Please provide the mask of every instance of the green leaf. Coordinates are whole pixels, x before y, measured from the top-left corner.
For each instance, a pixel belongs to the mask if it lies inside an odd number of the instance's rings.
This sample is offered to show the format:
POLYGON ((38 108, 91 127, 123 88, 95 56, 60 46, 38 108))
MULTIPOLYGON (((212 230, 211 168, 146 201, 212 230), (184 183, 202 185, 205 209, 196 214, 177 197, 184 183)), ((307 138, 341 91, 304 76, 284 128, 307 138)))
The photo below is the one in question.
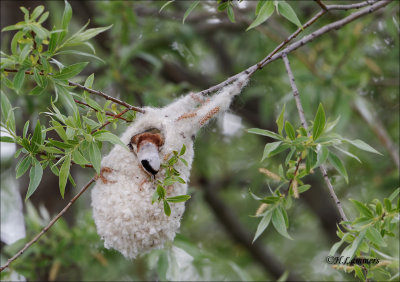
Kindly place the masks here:
POLYGON ((48 140, 51 145, 52 143, 52 145, 62 149, 68 149, 73 148, 73 145, 66 143, 55 140, 50 139, 48 140))
POLYGON ((13 82, 14 87, 18 92, 22 86, 24 82, 25 76, 25 69, 20 69, 15 76, 13 82))
POLYGON ((227 9, 227 13, 229 20, 233 23, 235 23, 235 19, 233 7, 230 5, 228 5, 227 9))
POLYGON ((260 9, 256 18, 246 30, 247 31, 263 23, 264 22, 273 14, 274 10, 274 6, 272 1, 266 1, 260 9))
POLYGON ((277 4, 277 9, 281 15, 299 27, 302 28, 302 26, 295 12, 292 8, 287 2, 283 1, 277 1, 278 5, 277 4))
POLYGON ((271 157, 284 151, 290 148, 290 145, 288 144, 286 144, 282 143, 284 144, 280 144, 276 149, 271 152, 270 151, 269 157, 271 157))
POLYGON ((314 168, 316 163, 317 163, 317 153, 311 148, 310 147, 307 151, 306 166, 306 172, 309 173, 311 169, 313 169, 314 168))
POLYGON ((360 214, 365 216, 369 218, 371 218, 373 217, 373 213, 372 212, 367 206, 360 202, 356 200, 352 199, 350 199, 356 207, 360 214))
POLYGON ((1 100, 1 112, 3 121, 7 121, 8 125, 9 124, 12 131, 15 132, 16 128, 15 127, 15 119, 11 103, 10 103, 8 98, 6 94, 2 91, 1 92, 0 98, 1 100))
POLYGON ((335 255, 340 246, 345 242, 347 238, 351 236, 351 234, 350 233, 346 233, 339 242, 336 242, 331 248, 328 255, 331 256, 335 255))
POLYGON ((41 76, 39 73, 39 70, 36 68, 34 68, 34 76, 35 82, 36 82, 38 86, 42 87, 44 86, 42 77, 41 76))
POLYGON ((260 129, 256 128, 252 128, 247 130, 249 134, 250 133, 260 135, 267 136, 273 138, 273 139, 282 140, 283 138, 279 135, 271 131, 267 130, 260 129))
POLYGON ((325 125, 326 120, 325 115, 324 109, 321 103, 320 103, 314 120, 313 129, 313 140, 317 140, 317 139, 323 132, 325 125))
POLYGON ((228 7, 229 3, 226 1, 227 2, 223 2, 218 5, 217 10, 218 12, 222 12, 223 11, 228 7))
POLYGON ((332 146, 335 148, 345 154, 352 158, 356 159, 360 164, 361 162, 361 161, 358 157, 351 153, 339 147, 335 146, 332 146))
POLYGON ((296 150, 296 148, 294 147, 292 147, 291 150, 287 156, 286 155, 285 162, 285 166, 287 166, 293 155, 296 150))
POLYGON ((178 195, 180 196, 169 197, 165 199, 169 202, 176 203, 180 202, 184 202, 190 199, 192 197, 189 195, 178 195))
POLYGON ((18 41, 22 38, 23 38, 23 37, 25 33, 22 31, 18 31, 14 36, 11 42, 11 51, 13 55, 17 55, 17 46, 19 45, 18 41))
POLYGON ((120 139, 120 138, 113 134, 109 132, 101 132, 98 134, 96 134, 97 132, 94 135, 93 133, 94 138, 99 141, 106 141, 117 145, 121 145, 122 147, 127 148, 126 144, 123 143, 120 139))
MULTIPOLYGON (((32 45, 33 44, 30 43, 26 44, 20 53, 19 56, 18 60, 20 64, 23 64, 24 61, 30 52, 31 50, 32 45)), ((20 71, 25 70, 25 67, 24 69, 20 69, 20 71)))
POLYGON ((161 185, 157 185, 157 190, 156 190, 158 195, 160 199, 164 199, 166 194, 166 192, 165 188, 161 185))
POLYGON ((66 0, 65 2, 65 6, 62 19, 62 24, 61 26, 64 31, 60 33, 58 40, 61 41, 64 39, 68 31, 68 26, 70 21, 72 17, 72 9, 70 5, 66 0))
POLYGON ((283 136, 282 135, 282 134, 284 123, 285 103, 284 105, 281 112, 276 121, 277 127, 278 125, 278 129, 279 135, 283 136))
POLYGON ((336 170, 345 178, 346 182, 347 184, 348 182, 348 177, 347 172, 343 164, 339 158, 334 154, 330 152, 329 151, 328 159, 329 161, 336 170))
POLYGON ((40 5, 36 7, 33 11, 31 15, 31 20, 33 21, 42 14, 44 10, 44 6, 42 5, 40 5))
POLYGON ((319 167, 320 165, 324 164, 328 157, 329 153, 329 151, 327 147, 323 146, 321 146, 317 153, 317 161, 315 165, 315 167, 319 167))
POLYGON ((183 17, 183 19, 182 23, 184 24, 186 19, 190 14, 197 6, 200 2, 201 1, 194 1, 186 11, 183 17))
POLYGON ((49 12, 48 11, 46 12, 41 16, 37 22, 40 24, 41 24, 45 21, 46 21, 49 15, 49 12))
POLYGON ((343 251, 341 255, 344 257, 349 257, 350 259, 351 260, 354 256, 356 252, 360 246, 364 239, 366 231, 364 230, 360 232, 351 245, 347 246, 343 251))
POLYGON ((298 191, 300 194, 305 192, 311 188, 311 185, 307 184, 305 185, 301 185, 303 186, 298 187, 298 191))
POLYGON ((89 62, 81 62, 68 66, 61 70, 61 72, 52 76, 53 78, 62 80, 67 79, 68 79, 77 75, 85 68, 88 63, 89 62))
POLYGON ((180 152, 179 155, 180 156, 184 155, 185 151, 186 153, 186 148, 185 144, 183 144, 180 152))
POLYGON ((384 198, 384 203, 385 209, 388 213, 389 212, 392 210, 392 206, 391 202, 388 198, 384 198))
POLYGON ((378 200, 378 203, 377 201, 375 209, 378 216, 381 216, 383 211, 381 202, 378 200))
POLYGON ((171 215, 171 211, 170 206, 167 200, 165 200, 163 201, 164 211, 165 215, 169 216, 171 215))
POLYGON ((286 121, 285 126, 285 131, 288 137, 292 140, 294 140, 296 138, 294 129, 290 122, 288 121, 286 121))
POLYGON ((159 11, 160 14, 162 10, 170 4, 174 2, 176 0, 171 0, 169 1, 168 1, 162 5, 162 6, 159 11))
POLYGON ((0 136, 0 142, 11 143, 15 143, 15 141, 12 137, 8 136, 0 136))
POLYGON ((269 196, 262 198, 260 201, 267 204, 274 204, 278 202, 279 202, 280 198, 281 197, 273 196, 269 196))
POLYGON ((355 275, 362 281, 366 281, 366 279, 362 270, 360 266, 356 264, 352 267, 354 267, 355 275))
POLYGON ((376 245, 384 247, 388 245, 386 243, 383 239, 380 233, 375 227, 371 226, 367 228, 366 234, 366 238, 376 245))
POLYGON ((30 178, 30 182, 28 188, 28 189, 25 200, 27 200, 35 191, 39 185, 41 181, 43 173, 43 169, 39 161, 34 158, 33 159, 33 166, 31 167, 29 176, 30 178))
POLYGON ((391 203, 396 197, 397 197, 400 192, 400 187, 398 188, 390 195, 388 199, 389 199, 391 203))
POLYGON ((90 142, 89 149, 89 159, 95 169, 98 174, 100 173, 101 161, 101 152, 96 142, 90 142))
POLYGON ((285 220, 281 210, 278 208, 274 208, 272 214, 272 221, 273 225, 278 232, 283 236, 291 240, 293 240, 289 234, 288 235, 287 230, 285 220))
POLYGON ((263 217, 258 225, 254 238, 252 242, 253 243, 255 242, 257 238, 261 235, 268 226, 271 220, 272 214, 272 210, 268 210, 266 214, 263 217))
POLYGON ((44 28, 40 26, 35 25, 31 25, 32 30, 36 33, 36 37, 37 37, 43 40, 48 38, 49 34, 49 32, 44 28))
POLYGON ((16 179, 20 178, 21 176, 25 174, 31 164, 31 157, 27 156, 24 158, 17 164, 16 169, 16 179))
POLYGON ((343 139, 343 141, 347 142, 360 149, 366 151, 381 155, 383 155, 382 154, 369 145, 363 141, 358 139, 357 140, 353 140, 343 139))
POLYGON ((54 50, 55 50, 58 43, 59 35, 58 33, 54 32, 50 34, 50 38, 48 48, 48 52, 51 54, 53 54, 54 50))
POLYGON ((96 59, 103 63, 105 63, 105 61, 99 57, 95 55, 85 52, 83 52, 75 50, 65 50, 58 52, 54 55, 61 55, 70 54, 75 55, 88 57, 96 59))
POLYGON ((68 153, 65 157, 64 161, 60 169, 59 176, 59 187, 62 198, 64 198, 65 190, 66 185, 67 181, 70 171, 71 159, 71 155, 69 154, 68 153))
POLYGON ((42 132, 41 127, 39 119, 36 124, 32 139, 31 140, 32 150, 35 151, 42 143, 42 132))
POLYGON ((267 143, 264 149, 264 151, 261 161, 262 161, 269 156, 269 154, 273 151, 278 148, 278 146, 283 142, 279 141, 276 141, 278 142, 267 143))
POLYGON ((72 158, 75 163, 79 165, 84 165, 89 163, 79 151, 79 149, 78 151, 77 149, 72 152, 72 158))
POLYGON ((186 160, 182 158, 179 158, 180 161, 186 166, 188 166, 188 164, 186 160))
POLYGON ((65 46, 72 46, 80 44, 85 41, 86 41, 107 30, 111 28, 112 26, 111 24, 110 26, 104 27, 94 28, 88 29, 85 31, 79 31, 72 36, 66 41, 65 46))

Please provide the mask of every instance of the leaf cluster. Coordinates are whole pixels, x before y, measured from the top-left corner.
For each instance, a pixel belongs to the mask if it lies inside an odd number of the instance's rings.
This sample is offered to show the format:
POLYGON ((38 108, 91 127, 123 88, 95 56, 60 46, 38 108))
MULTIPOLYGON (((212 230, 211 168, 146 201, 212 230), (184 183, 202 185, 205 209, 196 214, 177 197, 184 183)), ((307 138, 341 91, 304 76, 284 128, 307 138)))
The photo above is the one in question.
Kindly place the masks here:
POLYGON ((178 151, 173 151, 173 156, 165 163, 161 165, 165 172, 165 176, 163 180, 157 180, 157 187, 152 197, 152 204, 157 201, 158 202, 163 201, 164 213, 169 217, 171 213, 171 209, 169 203, 175 203, 184 202, 190 199, 192 197, 189 195, 181 195, 170 197, 166 197, 167 193, 168 186, 170 186, 177 182, 183 184, 187 183, 180 177, 180 172, 175 169, 174 166, 180 160, 185 166, 189 166, 186 160, 182 158, 182 157, 186 151, 186 146, 183 144, 179 154, 178 151))
POLYGON ((374 199, 369 205, 356 200, 351 200, 360 215, 352 221, 345 222, 341 222, 341 227, 338 226, 337 235, 341 240, 333 245, 330 251, 329 255, 335 255, 342 245, 347 245, 342 251, 340 255, 351 260, 354 256, 361 257, 381 258, 381 263, 375 265, 373 264, 354 265, 344 269, 348 272, 353 272, 356 277, 363 281, 376 277, 377 273, 384 275, 384 280, 391 280, 392 276, 388 268, 397 268, 398 260, 382 253, 382 248, 388 247, 387 238, 396 236, 395 233, 399 228, 400 197, 399 196, 400 188, 397 188, 388 198, 384 198, 383 203, 378 199, 374 199))

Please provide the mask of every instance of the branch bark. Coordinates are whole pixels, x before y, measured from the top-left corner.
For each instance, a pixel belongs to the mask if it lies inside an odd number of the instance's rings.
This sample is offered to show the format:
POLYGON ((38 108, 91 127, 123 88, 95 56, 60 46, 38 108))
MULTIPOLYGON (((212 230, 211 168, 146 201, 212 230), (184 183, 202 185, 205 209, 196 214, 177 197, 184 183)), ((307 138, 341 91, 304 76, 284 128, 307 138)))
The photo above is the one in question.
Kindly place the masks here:
MULTIPOLYGON (((285 54, 288 54, 328 32, 335 29, 339 29, 349 23, 365 15, 373 12, 387 5, 393 1, 391 0, 383 0, 373 4, 369 7, 363 9, 359 11, 355 12, 344 18, 324 26, 308 35, 303 37, 302 39, 293 43, 278 53, 271 56, 275 50, 269 55, 258 63, 235 75, 230 77, 221 83, 199 92, 199 94, 203 95, 207 95, 211 93, 215 92, 236 80, 240 75, 246 74, 249 76, 253 75, 256 71, 264 67, 268 64, 280 58, 285 54)), ((311 21, 316 20, 327 12, 322 10, 308 22, 304 26, 311 21), (322 15, 318 14, 322 13, 322 15)), ((363 5, 368 5, 371 3, 367 0, 363 5)), ((332 7, 331 10, 335 10, 332 7)), ((294 35, 292 34, 290 37, 294 35)))
POLYGON ((71 200, 64 209, 57 214, 49 223, 46 227, 43 228, 41 232, 36 235, 32 240, 25 244, 26 245, 11 258, 7 261, 7 263, 0 267, 0 272, 1 272, 5 269, 14 261, 19 257, 32 245, 39 240, 41 236, 49 230, 56 222, 60 217, 64 215, 76 200, 88 189, 93 182, 95 182, 95 178, 92 178, 79 192, 75 197, 71 199, 71 200))
MULTIPOLYGON (((305 118, 304 113, 299 94, 291 68, 290 63, 287 57, 286 53, 283 53, 282 58, 284 62, 289 78, 293 93, 294 98, 296 102, 296 104, 301 122, 301 123, 305 129, 308 130, 308 124, 305 118)), ((331 197, 334 201, 343 221, 348 221, 347 217, 345 214, 340 201, 337 196, 335 192, 332 184, 329 179, 325 166, 321 164, 320 169, 323 176, 331 197)), ((308 136, 309 132, 307 131, 308 136)))

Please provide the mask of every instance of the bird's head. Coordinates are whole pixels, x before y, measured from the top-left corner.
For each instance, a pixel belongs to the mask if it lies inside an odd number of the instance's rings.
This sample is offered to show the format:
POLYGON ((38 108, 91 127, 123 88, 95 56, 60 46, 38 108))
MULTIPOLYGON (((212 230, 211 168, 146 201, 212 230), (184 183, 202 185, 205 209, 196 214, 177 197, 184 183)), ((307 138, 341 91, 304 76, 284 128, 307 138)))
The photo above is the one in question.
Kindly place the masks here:
POLYGON ((159 154, 160 148, 164 143, 164 138, 160 131, 155 128, 151 128, 133 136, 132 137, 128 145, 132 151, 136 153, 139 161, 143 168, 148 172, 153 175, 157 174, 161 166, 161 162, 159 154))

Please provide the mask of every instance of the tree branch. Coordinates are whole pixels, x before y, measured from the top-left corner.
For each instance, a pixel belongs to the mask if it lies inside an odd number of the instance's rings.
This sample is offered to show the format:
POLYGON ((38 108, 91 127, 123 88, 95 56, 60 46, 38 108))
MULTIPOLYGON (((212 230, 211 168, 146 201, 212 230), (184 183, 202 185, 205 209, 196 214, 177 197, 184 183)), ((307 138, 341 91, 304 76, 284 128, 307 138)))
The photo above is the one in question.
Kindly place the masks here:
MULTIPOLYGON (((90 93, 96 95, 100 96, 106 99, 107 100, 113 101, 113 102, 121 105, 124 106, 130 110, 133 110, 142 113, 146 112, 143 109, 133 106, 123 101, 108 95, 103 92, 91 89, 84 86, 80 84, 74 82, 68 81, 69 86, 77 87, 90 93)), ((5 72, 18 72, 18 70, 10 69, 4 69, 5 72)), ((31 75, 35 74, 31 71, 25 71, 25 74, 31 75)), ((43 72, 39 72, 39 75, 45 75, 45 73, 43 72)), ((48 73, 48 75, 53 75, 50 73, 48 73)))
MULTIPOLYGON (((289 78, 293 93, 294 98, 296 102, 296 106, 298 110, 299 116, 302 124, 305 129, 308 130, 308 125, 304 115, 304 113, 299 94, 291 68, 290 63, 287 57, 286 53, 283 53, 282 58, 284 62, 289 78)), ((320 169, 331 196, 335 203, 343 221, 348 221, 341 204, 328 177, 325 167, 321 164, 320 169)), ((307 136, 309 133, 307 130, 307 136)))
POLYGON ((64 215, 74 202, 88 189, 93 182, 95 182, 95 178, 92 178, 79 192, 75 197, 71 199, 71 200, 56 216, 56 217, 51 220, 48 225, 43 228, 41 232, 36 235, 32 240, 25 244, 26 245, 11 258, 7 261, 7 263, 0 267, 0 272, 1 272, 5 269, 14 261, 20 256, 32 245, 37 241, 39 240, 41 236, 51 228, 60 217, 64 215))
MULTIPOLYGON (((387 5, 393 1, 391 0, 384 0, 376 2, 369 7, 353 13, 346 17, 340 20, 334 22, 330 24, 326 25, 319 29, 313 32, 309 35, 305 36, 300 40, 295 42, 288 46, 280 52, 273 55, 269 55, 258 63, 257 63, 241 72, 235 75, 230 77, 221 83, 199 92, 200 95, 207 95, 211 93, 215 92, 236 80, 240 76, 246 74, 249 76, 253 75, 256 71, 264 67, 268 64, 282 57, 283 53, 287 54, 294 51, 304 45, 308 43, 326 33, 330 31, 335 29, 339 29, 349 23, 365 15, 373 12, 387 5)), ((303 26, 307 26, 306 25, 313 20, 315 21, 324 14, 327 12, 322 10, 308 22, 303 26)), ((371 1, 367 1, 362 3, 364 5, 369 5, 371 1)), ((329 9, 332 10, 336 9, 335 6, 329 9)), ((292 34, 289 38, 294 35, 292 34)), ((273 54, 274 50, 271 54, 273 54)))
MULTIPOLYGON (((90 108, 96 112, 98 112, 98 110, 86 103, 78 100, 76 99, 74 99, 75 103, 80 104, 82 105, 90 108)), ((120 116, 118 116, 110 112, 105 112, 106 115, 123 120, 127 122, 132 122, 120 116)))

